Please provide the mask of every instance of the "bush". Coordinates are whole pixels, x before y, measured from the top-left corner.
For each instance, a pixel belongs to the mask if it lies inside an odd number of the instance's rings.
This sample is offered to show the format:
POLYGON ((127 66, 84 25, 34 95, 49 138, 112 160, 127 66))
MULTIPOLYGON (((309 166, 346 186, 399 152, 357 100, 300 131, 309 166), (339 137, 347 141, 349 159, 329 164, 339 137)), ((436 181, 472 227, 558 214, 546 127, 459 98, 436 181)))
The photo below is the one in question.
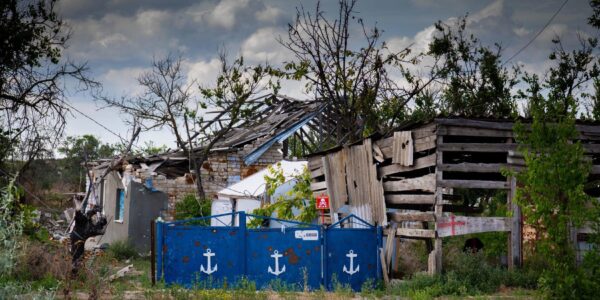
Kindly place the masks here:
POLYGON ((53 244, 43 243, 33 240, 22 239, 21 244, 23 255, 20 256, 13 271, 13 276, 22 281, 37 281, 46 279, 50 277, 58 279, 64 279, 65 275, 68 274, 71 268, 71 258, 64 248, 53 244))
POLYGON ((113 243, 109 245, 108 251, 112 257, 118 260, 122 260, 134 258, 137 258, 139 255, 132 244, 128 241, 118 241, 113 243))
MULTIPOLYGON (((176 220, 183 220, 192 218, 205 217, 211 215, 211 200, 205 199, 198 201, 194 194, 188 194, 180 201, 175 204, 175 216, 174 216, 176 220)), ((210 225, 210 220, 199 220, 201 221, 196 221, 190 224, 208 226, 210 225)))
POLYGON ((532 269, 527 269, 511 271, 498 267, 489 264, 482 253, 472 254, 461 253, 448 265, 448 272, 442 275, 436 275, 432 276, 421 273, 416 274, 409 280, 393 286, 388 290, 392 294, 396 294, 415 299, 427 299, 447 295, 462 296, 494 293, 499 290, 501 286, 512 287, 518 287, 531 289, 537 287, 538 273, 532 269))

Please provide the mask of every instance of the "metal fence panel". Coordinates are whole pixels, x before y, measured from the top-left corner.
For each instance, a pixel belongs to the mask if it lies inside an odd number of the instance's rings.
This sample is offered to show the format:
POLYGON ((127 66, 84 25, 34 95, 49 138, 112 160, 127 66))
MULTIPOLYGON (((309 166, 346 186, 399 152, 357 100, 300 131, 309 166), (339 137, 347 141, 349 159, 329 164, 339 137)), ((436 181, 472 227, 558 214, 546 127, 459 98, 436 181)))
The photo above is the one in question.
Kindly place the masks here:
POLYGON ((360 291, 364 283, 370 283, 374 285, 381 277, 381 270, 379 257, 379 253, 382 242, 382 232, 380 227, 368 226, 361 226, 364 228, 340 228, 333 226, 325 230, 325 260, 326 264, 325 273, 325 281, 327 289, 333 289, 336 284, 349 285, 354 291, 360 291))
POLYGON ((211 227, 176 225, 165 225, 164 230, 165 235, 163 256, 164 266, 164 281, 169 284, 175 283, 188 287, 222 287, 224 281, 230 282, 239 280, 243 272, 244 256, 237 246, 242 242, 243 234, 238 227, 211 227))
POLYGON ((322 245, 320 227, 315 227, 276 229, 250 229, 247 233, 247 269, 248 279, 255 282, 258 288, 263 288, 272 285, 284 285, 289 288, 302 290, 306 287, 310 289, 319 289, 321 285, 321 253, 322 245))
POLYGON ((188 287, 209 288, 223 287, 223 283, 227 282, 229 286, 235 286, 243 276, 255 283, 258 289, 270 286, 284 286, 291 289, 319 289, 322 285, 331 290, 337 283, 350 286, 355 290, 360 290, 364 282, 369 281, 373 283, 381 278, 381 270, 379 260, 379 253, 382 242, 382 227, 375 227, 351 215, 365 224, 351 228, 339 228, 339 224, 350 220, 346 218, 326 229, 316 225, 298 224, 298 227, 246 229, 246 214, 239 213, 240 227, 212 227, 188 225, 184 222, 156 222, 156 278, 168 284, 177 284, 188 287))

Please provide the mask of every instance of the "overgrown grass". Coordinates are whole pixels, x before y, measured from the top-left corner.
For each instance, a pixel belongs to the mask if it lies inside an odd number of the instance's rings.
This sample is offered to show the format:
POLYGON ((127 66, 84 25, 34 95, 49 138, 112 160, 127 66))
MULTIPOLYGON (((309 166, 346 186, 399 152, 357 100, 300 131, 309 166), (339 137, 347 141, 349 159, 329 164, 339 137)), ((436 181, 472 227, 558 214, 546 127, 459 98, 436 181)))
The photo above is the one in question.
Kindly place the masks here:
POLYGON ((132 244, 128 241, 117 241, 112 243, 111 243, 108 249, 109 254, 113 257, 118 260, 122 260, 138 258, 139 256, 138 252, 137 252, 132 244))
POLYGON ((466 296, 492 294, 497 292, 502 288, 516 288, 535 289, 537 286, 539 275, 535 270, 527 269, 512 271, 502 268, 490 265, 484 258, 484 254, 463 254, 457 256, 450 269, 445 274, 432 276, 420 273, 414 275, 411 279, 391 286, 388 290, 388 294, 404 296, 413 299, 429 299, 441 296, 466 296))

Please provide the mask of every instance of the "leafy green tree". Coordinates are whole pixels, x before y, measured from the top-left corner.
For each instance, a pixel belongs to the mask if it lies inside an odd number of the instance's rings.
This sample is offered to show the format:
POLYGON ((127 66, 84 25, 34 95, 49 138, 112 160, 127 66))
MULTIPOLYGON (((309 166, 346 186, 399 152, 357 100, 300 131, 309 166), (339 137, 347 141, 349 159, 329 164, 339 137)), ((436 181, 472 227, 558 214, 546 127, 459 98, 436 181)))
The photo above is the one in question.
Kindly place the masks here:
POLYGON ((490 117, 509 117, 516 114, 516 106, 510 90, 518 83, 518 68, 508 69, 501 62, 501 47, 497 44, 492 48, 481 44, 479 40, 467 31, 467 16, 458 20, 456 24, 446 24, 441 21, 435 24, 437 32, 429 46, 428 55, 434 58, 436 62, 431 71, 442 85, 439 102, 441 112, 451 115, 456 115, 490 117))
POLYGON ((98 138, 92 135, 85 135, 81 136, 70 136, 65 139, 60 147, 57 149, 58 153, 64 156, 61 164, 62 166, 62 176, 66 182, 80 189, 84 189, 86 171, 85 163, 94 161, 103 158, 113 158, 117 151, 116 147, 106 143, 102 143, 98 138))
POLYGON ((144 144, 138 152, 137 154, 145 156, 156 155, 164 153, 169 149, 166 145, 157 145, 152 141, 148 141, 144 143, 144 144))
MULTIPOLYGON (((293 220, 308 223, 314 221, 317 216, 315 198, 310 187, 311 177, 309 170, 305 168, 302 173, 294 177, 296 184, 285 194, 280 196, 272 203, 267 203, 262 207, 254 210, 253 214, 267 217, 271 217, 275 213, 277 218, 287 220, 293 220), (299 214, 295 216, 293 212, 294 209, 299 210, 299 214)), ((267 187, 266 194, 272 197, 278 188, 286 182, 281 165, 278 163, 275 167, 271 166, 268 167, 268 175, 265 175, 266 187, 267 187)), ((254 219, 250 222, 250 226, 256 227, 262 224, 262 220, 258 219, 254 219)))
MULTIPOLYGON (((193 218, 203 217, 211 215, 211 207, 212 201, 209 199, 198 200, 194 194, 188 194, 180 201, 175 204, 175 214, 174 216, 176 220, 183 220, 193 218)), ((200 221, 192 223, 197 225, 210 226, 210 220, 200 220, 200 221)))
POLYGON ((67 86, 66 82, 78 84, 78 89, 92 88, 100 85, 87 77, 87 66, 63 61, 62 52, 66 46, 70 33, 55 9, 56 0, 35 0, 29 1, 7 0, 0 2, 0 36, 2 47, 0 54, 0 131, 8 134, 8 143, 16 148, 11 154, 13 168, 12 172, 22 174, 32 161, 47 153, 57 143, 63 132, 69 107, 65 92, 67 86))
POLYGON ((600 79, 598 78, 594 78, 593 84, 594 90, 594 95, 591 96, 592 103, 591 104, 592 109, 591 110, 591 118, 596 121, 600 120, 600 79))
MULTIPOLYGON (((529 83, 529 88, 519 93, 520 98, 529 96, 528 113, 533 119, 529 127, 518 122, 515 127, 516 139, 519 144, 519 151, 523 154, 527 168, 515 175, 522 186, 517 189, 516 201, 522 207, 525 218, 540 234, 541 240, 537 241, 535 254, 547 262, 548 266, 542 273, 541 286, 552 298, 588 298, 593 296, 600 286, 598 278, 600 268, 593 264, 577 268, 574 246, 576 241, 571 233, 572 229, 588 225, 597 228, 600 223, 600 204, 583 191, 588 180, 591 162, 584 154, 584 148, 578 140, 576 120, 582 100, 581 95, 586 83, 597 76, 598 68, 591 50, 597 46, 592 38, 581 49, 569 52, 562 48, 560 41, 554 41, 557 47, 550 57, 556 63, 549 70, 546 79, 542 82, 535 76, 526 75, 525 81, 529 83)), ((596 251, 590 251, 588 260, 598 261, 596 251)))
POLYGON ((590 0, 589 2, 591 7, 593 11, 593 15, 588 18, 588 23, 594 27, 598 29, 600 29, 600 0, 590 0))

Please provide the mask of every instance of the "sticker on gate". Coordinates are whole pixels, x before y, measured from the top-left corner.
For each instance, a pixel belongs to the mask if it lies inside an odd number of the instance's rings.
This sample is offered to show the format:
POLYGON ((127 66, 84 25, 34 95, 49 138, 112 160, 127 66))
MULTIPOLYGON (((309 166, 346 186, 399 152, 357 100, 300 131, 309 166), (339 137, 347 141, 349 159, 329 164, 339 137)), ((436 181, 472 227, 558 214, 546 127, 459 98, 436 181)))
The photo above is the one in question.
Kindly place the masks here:
POLYGON ((319 231, 317 230, 297 230, 299 231, 295 231, 295 238, 309 241, 315 241, 319 239, 319 231))

